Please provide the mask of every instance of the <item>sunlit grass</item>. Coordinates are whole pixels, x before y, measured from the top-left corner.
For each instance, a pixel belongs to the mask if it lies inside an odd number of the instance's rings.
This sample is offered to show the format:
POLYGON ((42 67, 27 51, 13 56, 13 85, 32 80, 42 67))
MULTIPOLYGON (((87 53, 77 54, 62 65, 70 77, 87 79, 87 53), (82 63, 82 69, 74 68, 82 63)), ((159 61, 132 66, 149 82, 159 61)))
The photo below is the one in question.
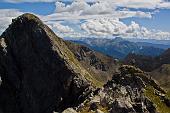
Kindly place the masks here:
MULTIPOLYGON (((146 88, 145 95, 147 97, 156 105, 156 108, 159 113, 170 113, 170 108, 166 106, 166 104, 165 103, 161 101, 160 97, 154 94, 154 88, 150 86, 146 88)), ((170 91, 168 94, 170 98, 170 91)))

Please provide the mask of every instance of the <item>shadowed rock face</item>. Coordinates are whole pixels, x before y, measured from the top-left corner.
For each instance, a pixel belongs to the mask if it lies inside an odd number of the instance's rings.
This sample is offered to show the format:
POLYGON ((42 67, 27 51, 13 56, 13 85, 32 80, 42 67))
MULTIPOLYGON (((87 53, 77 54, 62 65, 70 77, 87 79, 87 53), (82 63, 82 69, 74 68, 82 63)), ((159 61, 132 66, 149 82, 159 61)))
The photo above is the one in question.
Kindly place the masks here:
MULTIPOLYGON (((4 113, 52 113, 52 111, 60 111, 70 106, 73 106, 81 102, 84 98, 91 90, 89 86, 89 81, 93 78, 79 63, 74 57, 74 56, 67 47, 61 39, 59 38, 45 25, 35 16, 31 14, 25 14, 12 21, 13 22, 5 32, 1 35, 0 42, 0 74, 2 81, 0 88, 0 110, 4 113), (83 92, 86 90, 85 94, 83 92)), ((91 84, 95 84, 95 82, 91 84)))

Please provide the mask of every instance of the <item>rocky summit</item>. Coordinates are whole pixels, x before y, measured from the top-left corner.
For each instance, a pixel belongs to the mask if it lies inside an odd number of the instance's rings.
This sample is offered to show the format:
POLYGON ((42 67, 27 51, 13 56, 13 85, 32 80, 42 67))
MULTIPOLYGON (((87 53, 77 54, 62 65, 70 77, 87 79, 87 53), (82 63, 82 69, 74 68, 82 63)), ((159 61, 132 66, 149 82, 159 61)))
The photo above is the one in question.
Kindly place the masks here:
POLYGON ((9 27, 0 37, 0 74, 2 81, 0 89, 0 110, 4 113, 51 113, 54 111, 61 111, 69 107, 75 106, 80 103, 93 88, 93 86, 100 86, 100 82, 94 79, 80 64, 76 59, 72 53, 67 47, 63 41, 63 40, 58 37, 45 25, 42 22, 39 18, 31 14, 24 14, 13 20, 12 24, 9 27))
POLYGON ((73 44, 73 43, 64 41, 55 35, 51 29, 47 26, 37 17, 31 14, 24 14, 12 20, 12 24, 4 31, 0 37, 0 113, 74 113, 146 113, 170 113, 170 99, 166 92, 154 81, 150 75, 135 67, 127 65, 122 65, 118 60, 94 51, 84 46, 73 44))

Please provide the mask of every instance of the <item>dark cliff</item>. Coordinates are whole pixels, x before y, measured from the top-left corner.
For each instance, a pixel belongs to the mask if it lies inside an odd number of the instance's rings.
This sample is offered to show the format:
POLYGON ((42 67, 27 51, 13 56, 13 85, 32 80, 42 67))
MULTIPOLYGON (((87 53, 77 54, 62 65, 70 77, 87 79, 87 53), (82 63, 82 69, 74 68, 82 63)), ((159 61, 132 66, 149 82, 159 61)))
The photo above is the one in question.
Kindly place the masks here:
POLYGON ((85 97, 91 90, 93 86, 100 86, 100 82, 94 79, 80 64, 75 58, 71 51, 67 47, 63 41, 63 40, 56 36, 47 26, 42 23, 40 19, 35 16, 31 14, 24 14, 14 20, 7 30, 0 36, 0 74, 2 81, 0 88, 0 110, 4 113, 51 113, 55 110, 60 111, 70 106, 74 106, 82 102, 85 97))

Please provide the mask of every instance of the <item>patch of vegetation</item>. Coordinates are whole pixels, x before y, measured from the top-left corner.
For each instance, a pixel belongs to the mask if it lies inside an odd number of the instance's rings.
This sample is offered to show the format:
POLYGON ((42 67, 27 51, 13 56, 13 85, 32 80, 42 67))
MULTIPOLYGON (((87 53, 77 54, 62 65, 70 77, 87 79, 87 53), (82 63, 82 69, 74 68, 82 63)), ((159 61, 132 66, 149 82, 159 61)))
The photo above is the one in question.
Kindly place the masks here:
POLYGON ((167 92, 167 93, 170 98, 170 91, 167 92))
MULTIPOLYGON (((166 104, 165 103, 161 101, 160 97, 154 94, 154 88, 150 86, 149 86, 145 89, 145 93, 144 93, 146 97, 147 97, 155 104, 156 108, 156 110, 160 113, 170 113, 170 108, 166 106, 166 104)), ((170 92, 169 93, 170 95, 170 92)))

